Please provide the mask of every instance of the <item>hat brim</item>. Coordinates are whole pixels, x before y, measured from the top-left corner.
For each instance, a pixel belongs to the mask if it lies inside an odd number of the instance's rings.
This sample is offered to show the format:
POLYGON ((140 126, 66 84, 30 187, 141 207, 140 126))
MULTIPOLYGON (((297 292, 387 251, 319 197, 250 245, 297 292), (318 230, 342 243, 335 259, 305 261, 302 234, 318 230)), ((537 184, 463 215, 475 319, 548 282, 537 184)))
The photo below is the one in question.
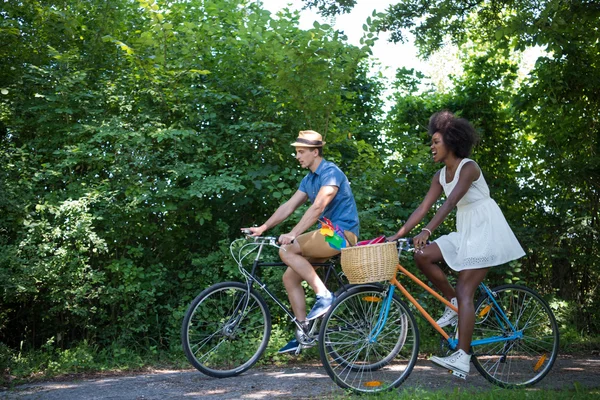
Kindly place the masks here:
POLYGON ((290 145, 296 147, 317 148, 322 147, 326 144, 326 142, 322 142, 322 144, 318 145, 314 145, 303 143, 295 142, 290 145))

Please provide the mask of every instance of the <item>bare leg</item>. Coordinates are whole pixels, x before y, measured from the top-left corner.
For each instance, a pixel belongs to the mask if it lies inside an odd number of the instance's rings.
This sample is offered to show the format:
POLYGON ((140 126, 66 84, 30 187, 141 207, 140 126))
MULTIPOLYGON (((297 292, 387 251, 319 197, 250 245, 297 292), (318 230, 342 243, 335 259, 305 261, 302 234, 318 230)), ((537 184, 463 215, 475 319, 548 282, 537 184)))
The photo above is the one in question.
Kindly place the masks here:
POLYGON ((301 285, 303 280, 301 276, 296 273, 292 268, 288 267, 284 273, 283 278, 283 282, 286 289, 292 310, 298 321, 306 321, 306 305, 304 288, 301 285))
POLYGON ((283 276, 283 281, 294 314, 299 321, 304 321, 306 318, 306 303, 304 290, 301 285, 302 281, 306 281, 311 287, 315 293, 322 293, 328 290, 318 275, 309 261, 301 255, 301 250, 298 243, 294 242, 293 244, 285 246, 285 250, 280 250, 279 254, 282 260, 288 267, 283 276))
POLYGON ((293 244, 285 246, 286 251, 280 250, 279 254, 282 261, 292 269, 309 284, 315 293, 321 293, 327 290, 327 289, 309 261, 301 255, 302 253, 298 243, 294 242, 293 244))
POLYGON ((455 290, 448 281, 447 277, 437 263, 443 260, 441 252, 437 244, 435 243, 431 243, 423 248, 423 250, 415 252, 415 261, 418 267, 432 283, 442 294, 445 298, 449 300, 456 296, 455 290))
POLYGON ((459 339, 458 348, 468 353, 470 350, 475 320, 474 297, 475 292, 478 286, 483 280, 490 268, 463 270, 459 274, 456 290, 456 296, 458 301, 459 317, 458 323, 459 329, 459 339))

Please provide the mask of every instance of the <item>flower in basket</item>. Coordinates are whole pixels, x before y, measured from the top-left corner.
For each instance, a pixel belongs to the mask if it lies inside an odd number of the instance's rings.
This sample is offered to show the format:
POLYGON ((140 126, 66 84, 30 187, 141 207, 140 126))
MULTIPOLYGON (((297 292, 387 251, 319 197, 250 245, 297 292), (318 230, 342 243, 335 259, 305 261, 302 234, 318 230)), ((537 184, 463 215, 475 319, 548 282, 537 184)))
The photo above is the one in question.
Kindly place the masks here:
POLYGON ((321 224, 320 233, 325 236, 325 240, 333 249, 340 250, 346 247, 346 243, 343 231, 336 225, 334 226, 332 222, 323 216, 323 220, 318 220, 321 224))

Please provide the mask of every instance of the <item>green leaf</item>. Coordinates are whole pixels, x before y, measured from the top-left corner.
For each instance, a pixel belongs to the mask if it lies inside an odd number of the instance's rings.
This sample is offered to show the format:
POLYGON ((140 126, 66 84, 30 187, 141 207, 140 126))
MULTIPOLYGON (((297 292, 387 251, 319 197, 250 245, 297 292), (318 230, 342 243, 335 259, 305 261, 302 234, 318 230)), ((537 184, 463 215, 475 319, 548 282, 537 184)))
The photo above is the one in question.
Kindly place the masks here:
POLYGON ((189 72, 195 74, 203 75, 207 75, 210 74, 210 71, 206 70, 190 69, 189 72))

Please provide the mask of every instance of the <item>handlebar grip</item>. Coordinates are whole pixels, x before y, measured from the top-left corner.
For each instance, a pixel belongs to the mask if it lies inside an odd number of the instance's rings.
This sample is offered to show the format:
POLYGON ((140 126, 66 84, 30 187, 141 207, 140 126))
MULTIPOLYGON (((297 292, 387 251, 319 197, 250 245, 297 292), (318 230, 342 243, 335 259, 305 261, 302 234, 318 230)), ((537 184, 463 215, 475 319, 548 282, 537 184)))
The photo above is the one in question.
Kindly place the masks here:
MULTIPOLYGON (((280 238, 277 238, 276 243, 276 244, 281 245, 282 245, 279 241, 278 239, 280 238)), ((295 240, 296 239, 292 240, 290 244, 296 243, 295 242, 295 240)))
MULTIPOLYGON (((413 238, 410 237, 408 238, 403 239, 406 240, 406 243, 412 246, 413 244, 413 238)), ((429 244, 433 242, 429 240, 428 240, 427 239, 426 244, 429 244)))

